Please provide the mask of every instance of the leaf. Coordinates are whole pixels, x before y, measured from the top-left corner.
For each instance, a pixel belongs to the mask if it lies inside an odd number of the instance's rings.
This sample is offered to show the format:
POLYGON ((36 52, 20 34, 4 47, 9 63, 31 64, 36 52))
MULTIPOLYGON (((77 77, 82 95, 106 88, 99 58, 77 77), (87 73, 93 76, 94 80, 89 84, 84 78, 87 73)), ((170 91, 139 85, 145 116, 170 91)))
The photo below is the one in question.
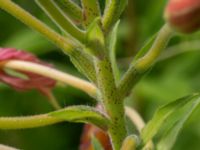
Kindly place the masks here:
POLYGON ((177 138, 177 137, 184 125, 184 124, 190 116, 194 110, 198 105, 200 101, 199 100, 198 98, 196 101, 192 102, 190 102, 189 106, 188 106, 185 108, 181 109, 179 116, 175 115, 178 117, 176 117, 177 121, 164 133, 162 138, 160 140, 157 145, 157 149, 160 150, 170 150, 174 144, 177 138), (184 111, 185 110, 187 111, 184 111))
POLYGON ((141 135, 142 141, 143 139, 143 144, 145 144, 156 135, 160 134, 161 137, 158 146, 159 150, 167 150, 171 149, 171 148, 175 142, 176 139, 179 132, 182 128, 185 122, 200 102, 200 94, 192 94, 194 95, 187 96, 185 97, 172 102, 158 109, 153 118, 146 126, 142 131, 141 135))
POLYGON ((117 65, 116 58, 116 50, 117 34, 119 25, 120 21, 120 19, 115 25, 110 35, 109 36, 109 53, 112 66, 115 77, 115 79, 117 82, 120 78, 120 73, 117 65))
POLYGON ((92 141, 93 150, 104 150, 104 149, 98 139, 94 136, 93 135, 92 139, 91 143, 92 141))
POLYGON ((62 12, 63 13, 71 19, 74 23, 79 25, 80 24, 82 23, 83 19, 82 11, 80 7, 74 2, 70 0, 54 0, 54 1, 60 8, 60 9, 62 12))
POLYGON ((134 58, 133 62, 132 60, 132 64, 133 64, 140 58, 146 54, 147 51, 148 53, 148 51, 151 47, 153 43, 157 36, 157 33, 155 34, 149 38, 142 48, 141 48, 134 58))
POLYGON ((87 49, 86 50, 91 54, 98 57, 102 57, 101 56, 105 48, 103 47, 105 47, 104 44, 105 46, 104 34, 100 26, 100 18, 96 18, 93 22, 89 27, 87 31, 87 41, 86 45, 87 49))
POLYGON ((109 124, 109 120, 104 114, 97 110, 92 107, 84 106, 70 106, 72 107, 68 107, 65 109, 59 110, 48 114, 51 116, 53 116, 58 118, 63 119, 70 122, 74 122, 89 123, 93 124, 99 127, 104 130, 107 130, 109 124))
POLYGON ((96 19, 94 18, 100 17, 101 14, 100 9, 100 8, 98 0, 81 0, 82 4, 83 11, 84 21, 85 26, 87 27, 96 19))

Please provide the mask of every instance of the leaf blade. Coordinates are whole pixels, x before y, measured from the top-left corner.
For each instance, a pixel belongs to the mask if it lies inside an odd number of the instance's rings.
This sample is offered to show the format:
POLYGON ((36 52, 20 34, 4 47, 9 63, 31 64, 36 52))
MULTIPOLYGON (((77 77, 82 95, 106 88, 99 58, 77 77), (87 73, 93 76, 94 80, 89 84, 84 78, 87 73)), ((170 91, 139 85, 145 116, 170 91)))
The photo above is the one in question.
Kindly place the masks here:
POLYGON ((80 106, 71 106, 61 110, 59 110, 48 114, 51 116, 66 120, 67 121, 73 122, 86 123, 90 123, 95 125, 99 127, 104 130, 107 130, 109 122, 109 120, 106 116, 106 115, 97 110, 92 107, 86 106, 82 106, 78 105, 80 106))
MULTIPOLYGON (((153 138, 153 136, 157 135, 162 127, 166 122, 167 121, 171 123, 171 124, 175 124, 177 120, 172 117, 175 116, 178 110, 179 111, 183 111, 184 114, 185 110, 183 107, 188 106, 188 108, 190 108, 190 110, 194 110, 195 107, 189 107, 194 105, 190 105, 193 101, 197 106, 200 102, 200 94, 194 94, 182 98, 172 102, 158 109, 154 116, 153 115, 153 119, 149 121, 149 122, 142 131, 141 136, 142 139, 144 144, 148 142, 149 140, 153 138)), ((180 121, 182 117, 183 120, 181 121, 185 122, 184 119, 183 114, 180 114, 179 116, 180 118, 179 117, 180 121)), ((192 114, 190 113, 192 112, 185 113, 189 115, 192 114)), ((187 116, 186 114, 185 118, 187 116)), ((162 131, 163 133, 163 130, 162 131)))

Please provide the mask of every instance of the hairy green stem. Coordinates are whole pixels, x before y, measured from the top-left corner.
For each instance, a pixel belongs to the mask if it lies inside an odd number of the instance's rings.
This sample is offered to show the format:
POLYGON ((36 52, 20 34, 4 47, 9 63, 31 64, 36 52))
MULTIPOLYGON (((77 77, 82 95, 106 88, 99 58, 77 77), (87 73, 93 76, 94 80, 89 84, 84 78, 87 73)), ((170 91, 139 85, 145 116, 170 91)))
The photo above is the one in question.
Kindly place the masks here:
POLYGON ((117 93, 115 82, 112 70, 111 64, 107 56, 101 60, 97 59, 95 60, 95 64, 97 76, 98 86, 101 92, 101 98, 106 111, 110 118, 111 122, 110 126, 109 127, 108 132, 112 142, 113 149, 115 150, 119 150, 125 137, 126 137, 126 132, 124 116, 124 111, 123 102, 121 98, 120 97, 119 93, 117 93))
POLYGON ((47 114, 43 114, 43 115, 30 116, 26 117, 0 117, 0 129, 19 129, 32 128, 41 127, 54 124, 60 122, 64 121, 61 119, 55 118, 57 117, 52 117, 47 114))
POLYGON ((152 46, 149 50, 143 57, 139 59, 129 67, 128 71, 125 73, 118 86, 118 89, 123 97, 130 93, 131 90, 138 81, 152 66, 156 61, 158 57, 166 46, 173 34, 173 32, 171 28, 166 24, 167 25, 164 25, 158 34, 152 46))
POLYGON ((79 50, 81 48, 78 48, 79 45, 70 39, 66 37, 64 37, 52 30, 46 25, 36 18, 26 11, 16 4, 9 0, 0 0, 0 7, 12 15, 17 18, 25 24, 33 29, 37 31, 43 35, 64 51, 67 55, 69 55, 73 62, 83 74, 85 74, 89 79, 95 83, 96 82, 95 71, 93 63, 91 57, 85 53, 79 50))
POLYGON ((106 6, 102 20, 103 28, 105 31, 106 32, 110 31, 110 28, 113 27, 113 26, 117 21, 122 13, 124 9, 127 4, 128 0, 107 0, 106 2, 106 6))
POLYGON ((42 34, 54 43, 59 47, 63 48, 67 53, 69 53, 73 51, 75 46, 75 43, 71 40, 67 38, 65 38, 54 31, 52 30, 47 26, 29 13, 16 4, 14 3, 10 0, 0 0, 0 8, 4 9, 6 11, 21 21, 28 26, 32 28, 42 34))
POLYGON ((73 1, 69 0, 54 0, 57 5, 59 6, 63 13, 69 17, 75 24, 81 24, 83 20, 83 17, 81 8, 76 4, 73 1))
POLYGON ((36 0, 37 4, 41 7, 52 20, 61 30, 67 34, 69 34, 80 41, 84 43, 85 39, 85 32, 81 30, 77 27, 65 16, 57 5, 53 0, 36 0))
POLYGON ((94 20, 94 19, 100 16, 101 16, 101 14, 98 0, 81 0, 82 4, 83 12, 83 18, 84 24, 87 28, 94 20))

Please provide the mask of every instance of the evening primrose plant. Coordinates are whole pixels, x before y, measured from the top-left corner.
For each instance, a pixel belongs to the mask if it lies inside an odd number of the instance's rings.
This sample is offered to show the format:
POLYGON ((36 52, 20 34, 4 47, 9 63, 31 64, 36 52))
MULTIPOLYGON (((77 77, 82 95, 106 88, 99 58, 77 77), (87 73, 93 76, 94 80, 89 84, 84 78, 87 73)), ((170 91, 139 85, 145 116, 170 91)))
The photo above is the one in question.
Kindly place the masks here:
POLYGON ((200 29, 200 0, 169 0, 164 15, 166 22, 160 30, 156 34, 152 36, 132 60, 127 71, 122 74, 117 64, 115 53, 115 49, 117 38, 117 33, 120 22, 120 17, 129 1, 127 0, 106 0, 104 11, 100 6, 98 0, 81 0, 81 7, 72 0, 34 0, 45 13, 56 25, 60 29, 60 33, 55 31, 11 0, 0 0, 0 8, 4 10, 34 30, 40 33, 46 38, 58 47, 69 57, 76 68, 88 79, 87 81, 58 70, 51 65, 40 60, 35 56, 27 52, 13 48, 0 48, 0 81, 9 85, 16 90, 25 90, 36 89, 45 96, 56 110, 48 113, 31 116, 17 117, 0 117, 0 129, 21 129, 41 127, 65 121, 86 123, 82 137, 80 149, 85 150, 93 149, 96 150, 132 150, 141 149, 150 150, 154 149, 163 150, 168 150, 172 148, 181 129, 188 118, 200 102, 200 94, 196 93, 179 99, 159 108, 156 112, 153 117, 146 125, 140 115, 132 108, 125 106, 124 101, 141 78, 149 72, 158 59, 172 37, 178 33, 191 33, 200 29), (51 91, 57 81, 59 81, 83 91, 97 101, 97 107, 79 105, 62 108, 51 91), (129 133, 125 115, 130 119, 139 132, 135 133, 129 133), (152 141, 155 135, 159 138, 156 142, 152 141))

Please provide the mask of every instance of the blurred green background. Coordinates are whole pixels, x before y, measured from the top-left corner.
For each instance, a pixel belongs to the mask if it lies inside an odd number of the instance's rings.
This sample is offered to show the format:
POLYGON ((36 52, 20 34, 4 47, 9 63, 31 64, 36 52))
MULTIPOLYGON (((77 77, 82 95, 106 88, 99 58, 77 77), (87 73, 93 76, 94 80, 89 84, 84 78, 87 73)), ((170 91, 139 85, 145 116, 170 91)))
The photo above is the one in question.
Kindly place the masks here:
MULTIPOLYGON (((162 55, 155 66, 147 76, 143 78, 141 82, 136 86, 129 98, 129 102, 140 112, 146 121, 150 119, 157 108, 162 105, 191 93, 195 92, 199 92, 200 86, 200 54, 198 50, 200 50, 200 32, 189 36, 179 35, 172 39, 167 49, 162 55)), ((164 23, 162 15, 166 0, 135 0, 129 0, 129 4, 122 17, 118 34, 117 51, 118 62, 122 72, 126 70, 131 59, 146 41, 150 37, 159 30, 164 23)), ((38 33, 29 29, 20 22, 0 9, 0 47, 13 47, 29 51, 35 54, 42 59, 55 65, 59 69, 80 77, 84 78, 73 66, 70 62, 68 57, 38 33)), ((0 143, 26 150, 61 150, 65 149, 70 150, 77 150, 79 144, 80 136, 82 129, 82 124, 64 123, 35 129, 0 131, 0 143)), ((48 112, 53 110, 45 98, 36 91, 24 92, 17 92, 11 89, 7 85, 0 84, 0 116, 19 116, 30 115, 48 112)), ((180 135, 173 150, 199 150, 200 144, 200 106, 193 114, 188 121, 180 135)), ((84 93, 71 87, 58 85, 53 91, 62 106, 76 105, 79 104, 93 105, 94 101, 84 93)), ((55 26, 48 18, 36 5, 33 0, 13 0, 24 8, 56 30, 55 26)), ((104 1, 100 0, 103 7, 104 1)))

